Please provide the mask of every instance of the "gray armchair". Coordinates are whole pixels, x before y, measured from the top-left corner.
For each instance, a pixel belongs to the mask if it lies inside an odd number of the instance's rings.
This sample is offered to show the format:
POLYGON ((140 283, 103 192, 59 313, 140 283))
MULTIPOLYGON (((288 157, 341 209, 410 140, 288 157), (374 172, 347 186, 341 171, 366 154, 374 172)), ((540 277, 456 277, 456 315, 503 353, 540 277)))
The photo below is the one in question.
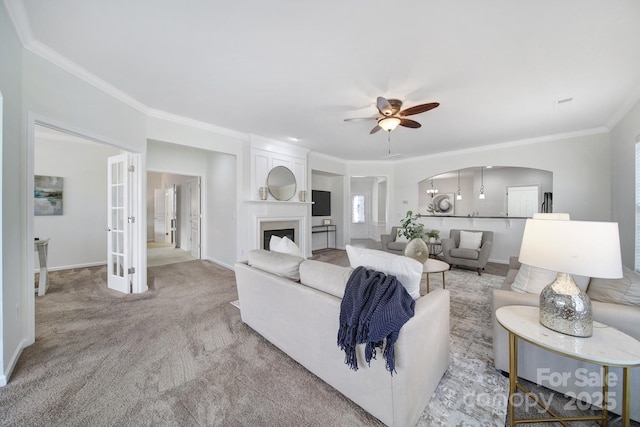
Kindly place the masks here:
POLYGON ((404 250, 406 246, 407 242, 400 242, 396 241, 399 227, 394 225, 391 230, 390 234, 383 234, 379 237, 381 237, 382 249, 387 252, 393 253, 399 255, 403 255, 404 250))
POLYGON ((463 248, 459 248, 460 242, 460 229, 451 229, 450 234, 448 239, 442 239, 442 256, 445 262, 451 265, 461 266, 475 268, 480 276, 482 271, 487 263, 491 252, 493 237, 493 231, 473 230, 463 230, 471 232, 483 232, 479 250, 463 248))

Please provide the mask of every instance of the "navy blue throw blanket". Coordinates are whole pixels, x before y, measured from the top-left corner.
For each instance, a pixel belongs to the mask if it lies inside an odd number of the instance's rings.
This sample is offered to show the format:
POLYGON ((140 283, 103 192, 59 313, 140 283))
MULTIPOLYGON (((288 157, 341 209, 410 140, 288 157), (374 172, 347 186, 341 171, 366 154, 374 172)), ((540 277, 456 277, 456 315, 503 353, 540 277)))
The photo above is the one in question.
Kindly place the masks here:
POLYGON ((376 347, 381 348, 386 339, 383 355, 386 361, 386 369, 393 375, 395 371, 395 364, 394 345, 398 338, 401 327, 414 315, 415 302, 395 276, 389 275, 362 267, 357 267, 352 273, 347 283, 341 304, 340 323, 337 342, 340 349, 345 350, 345 362, 352 370, 358 370, 356 351, 357 344, 365 344, 365 360, 370 366, 370 360, 376 356, 376 347))

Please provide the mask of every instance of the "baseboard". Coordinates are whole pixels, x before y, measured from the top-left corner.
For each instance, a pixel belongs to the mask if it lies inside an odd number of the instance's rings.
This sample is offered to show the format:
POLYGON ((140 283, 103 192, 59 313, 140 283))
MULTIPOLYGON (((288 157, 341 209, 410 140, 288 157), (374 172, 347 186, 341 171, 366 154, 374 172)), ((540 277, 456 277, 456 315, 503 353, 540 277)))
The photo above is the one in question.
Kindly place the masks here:
POLYGON ((0 387, 6 386, 11 375, 24 348, 29 345, 27 339, 23 339, 12 356, 9 364, 6 371, 0 375, 0 387))
POLYGON ((234 271, 234 269, 232 265, 229 265, 220 261, 210 258, 206 257, 208 258, 202 258, 204 259, 220 266, 229 270, 234 271))
MULTIPOLYGON (((49 267, 48 270, 49 272, 56 271, 75 269, 82 268, 93 267, 98 266, 102 266, 106 265, 106 261, 101 261, 103 262, 86 263, 82 264, 78 264, 63 266, 53 267, 49 267)), ((39 268, 35 269, 34 273, 39 273, 39 268)))

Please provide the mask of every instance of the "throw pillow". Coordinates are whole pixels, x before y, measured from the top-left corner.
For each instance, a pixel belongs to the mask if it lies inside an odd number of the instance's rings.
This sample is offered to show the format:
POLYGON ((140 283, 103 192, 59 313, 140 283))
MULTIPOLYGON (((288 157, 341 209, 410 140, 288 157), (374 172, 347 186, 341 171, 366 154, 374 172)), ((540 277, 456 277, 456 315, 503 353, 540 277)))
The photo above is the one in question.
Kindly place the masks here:
MULTIPOLYGON (((511 290, 524 293, 539 294, 548 285, 554 281, 557 276, 557 272, 536 267, 525 264, 522 264, 511 286, 511 290)), ((578 287, 584 291, 586 290, 589 283, 590 277, 578 276, 574 275, 573 277, 578 287)))
POLYGON ((281 237, 274 235, 272 235, 269 242, 269 250, 273 251, 276 246, 280 243, 281 239, 281 237))
POLYGON ((283 253, 299 257, 302 257, 301 251, 297 245, 287 237, 283 237, 274 245, 272 245, 273 241, 273 235, 270 244, 270 249, 271 251, 283 253))
POLYGON ((609 303, 620 304, 635 306, 640 306, 640 275, 627 267, 623 267, 623 278, 619 279, 612 279, 592 278, 588 288, 587 293, 592 300, 609 303))
POLYGON ((281 253, 258 249, 257 250, 253 250, 248 253, 248 264, 253 267, 264 271, 296 281, 300 280, 299 267, 304 260, 304 258, 281 253))
POLYGON ((458 248, 462 249, 466 249, 479 250, 481 244, 483 232, 472 232, 461 230, 460 233, 460 243, 458 248))
POLYGON ((411 258, 382 251, 346 245, 346 250, 352 269, 361 266, 378 271, 389 275, 393 275, 405 288, 412 298, 417 299, 420 297, 420 286, 423 270, 423 264, 411 258))

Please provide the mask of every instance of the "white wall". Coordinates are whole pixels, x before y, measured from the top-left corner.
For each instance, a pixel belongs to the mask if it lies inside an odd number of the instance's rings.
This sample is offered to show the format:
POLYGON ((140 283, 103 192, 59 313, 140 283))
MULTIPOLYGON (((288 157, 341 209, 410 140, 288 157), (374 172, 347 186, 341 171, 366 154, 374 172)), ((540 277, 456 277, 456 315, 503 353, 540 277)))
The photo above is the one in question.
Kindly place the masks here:
POLYGON ((612 207, 612 220, 617 221, 620 229, 623 264, 630 268, 634 269, 635 247, 635 217, 636 213, 635 202, 635 144, 640 136, 640 102, 638 102, 611 131, 612 151, 611 181, 612 207))
MULTIPOLYGON (((113 147, 99 145, 89 142, 79 142, 71 138, 64 140, 38 137, 35 142, 34 161, 34 175, 56 176, 64 178, 63 187, 63 215, 43 216, 34 216, 34 233, 36 237, 49 238, 47 264, 50 270, 56 270, 105 264, 107 259, 107 234, 105 230, 107 223, 107 158, 119 154, 120 150, 113 147)), ((35 266, 38 267, 38 256, 34 254, 35 266)))
POLYGON ((239 226, 247 228, 245 223, 238 225, 236 203, 241 193, 238 194, 235 180, 237 169, 237 158, 233 155, 212 152, 208 154, 207 187, 205 199, 206 207, 206 253, 203 257, 231 269, 236 260, 237 248, 236 230, 239 226))
POLYGON ((2 148, 0 169, 1 173, 2 199, 0 218, 2 222, 0 234, 2 239, 0 273, 0 386, 5 385, 22 348, 28 343, 29 323, 26 317, 27 289, 25 285, 26 271, 26 245, 32 247, 32 243, 25 242, 26 215, 23 195, 26 190, 23 181, 25 174, 23 160, 25 131, 24 126, 22 96, 22 47, 4 6, 0 4, 0 90, 2 101, 2 123, 0 127, 2 131, 2 148))
POLYGON ((392 205, 393 214, 390 223, 398 223, 405 215, 407 208, 416 210, 418 201, 417 183, 425 178, 452 170, 485 164, 498 164, 547 170, 553 173, 554 212, 570 212, 572 219, 606 221, 611 219, 610 204, 611 167, 610 162, 611 158, 608 133, 598 133, 588 135, 548 141, 498 146, 472 152, 452 153, 448 155, 427 157, 398 162, 394 165, 395 177, 395 184, 392 191, 395 195, 392 205))

